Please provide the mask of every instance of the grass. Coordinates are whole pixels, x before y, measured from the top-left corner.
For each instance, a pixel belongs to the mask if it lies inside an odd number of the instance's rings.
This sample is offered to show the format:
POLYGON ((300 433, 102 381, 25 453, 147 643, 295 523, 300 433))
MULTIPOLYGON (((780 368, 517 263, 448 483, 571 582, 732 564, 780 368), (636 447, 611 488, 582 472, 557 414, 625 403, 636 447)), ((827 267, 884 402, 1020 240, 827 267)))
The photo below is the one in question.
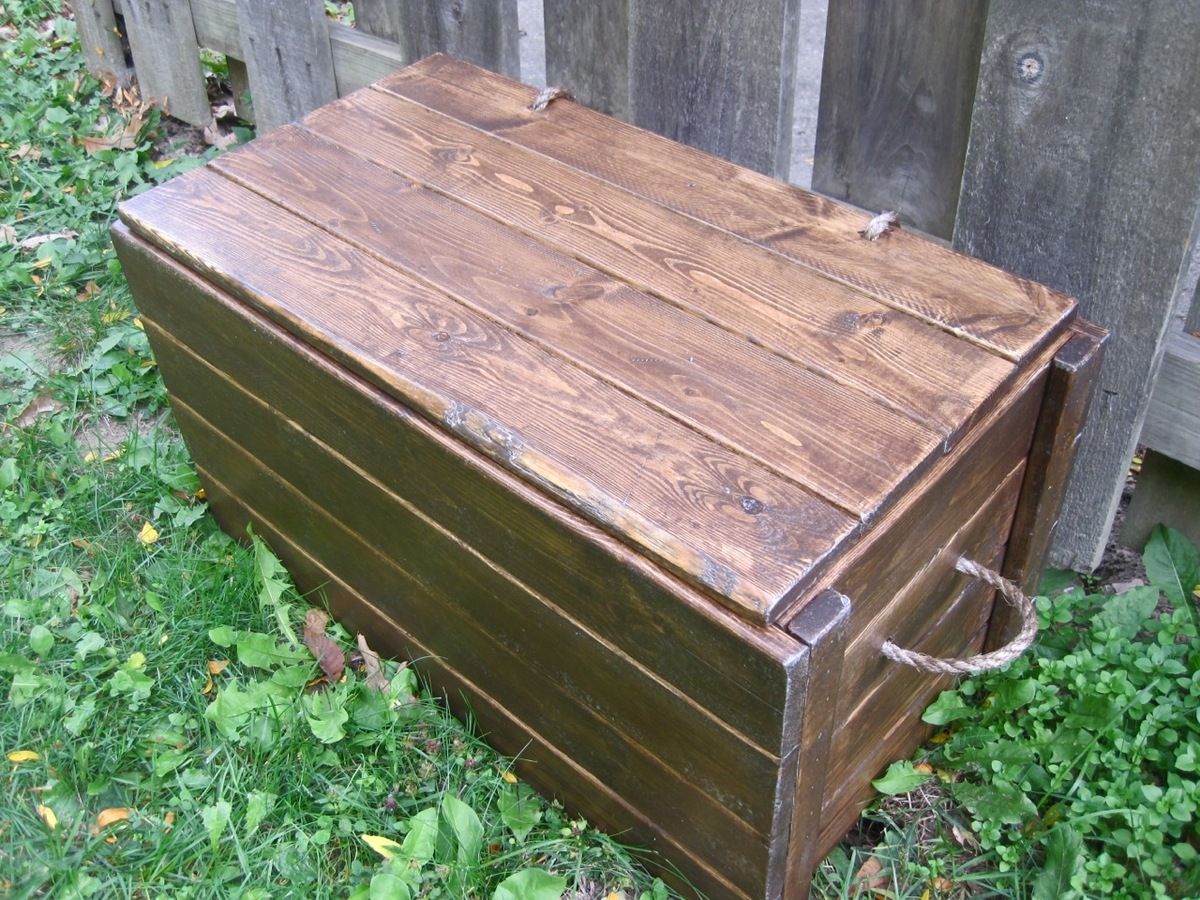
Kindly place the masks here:
MULTIPOLYGON (((398 663, 374 663, 337 625, 317 626, 267 547, 236 545, 216 528, 166 405, 165 392, 106 231, 118 201, 203 161, 173 152, 158 112, 85 74, 71 23, 58 0, 0 0, 0 178, 9 187, 0 198, 0 670, 0 749, 7 765, 0 787, 0 894, 13 897, 461 897, 665 900, 670 892, 641 868, 637 854, 529 790, 496 755, 398 663), (321 674, 297 636, 350 662, 321 692, 312 687, 321 674)), ((887 795, 817 871, 814 897, 1085 897, 1091 884, 1131 897, 1198 894, 1195 772, 1200 754, 1195 605, 1183 587, 1200 579, 1193 552, 1165 532, 1147 566, 1163 584, 1116 600, 1075 588, 1040 606, 1049 634, 1029 657, 997 676, 970 680, 938 701, 928 716, 942 731, 916 760, 898 763, 878 784, 887 795), (1053 755, 1055 745, 1077 748, 1068 760, 1053 755)))
MULTIPOLYGON (((0 439, 0 682, 8 702, 0 723, 0 742, 8 768, 0 788, 0 892, 6 896, 105 897, 464 896, 665 898, 667 893, 620 844, 533 793, 511 773, 511 761, 494 753, 418 684, 411 670, 390 662, 373 686, 361 669, 321 693, 305 689, 315 672, 311 653, 285 636, 302 633, 306 607, 264 546, 240 547, 217 530, 166 406, 164 390, 106 232, 118 201, 203 160, 162 154, 159 113, 84 73, 72 23, 55 0, 20 0, 0 6, 3 42, 0 94, 0 176, 9 185, 0 207, 0 399, 6 415, 0 439)), ((327 636, 350 649, 353 639, 332 625, 327 636)))

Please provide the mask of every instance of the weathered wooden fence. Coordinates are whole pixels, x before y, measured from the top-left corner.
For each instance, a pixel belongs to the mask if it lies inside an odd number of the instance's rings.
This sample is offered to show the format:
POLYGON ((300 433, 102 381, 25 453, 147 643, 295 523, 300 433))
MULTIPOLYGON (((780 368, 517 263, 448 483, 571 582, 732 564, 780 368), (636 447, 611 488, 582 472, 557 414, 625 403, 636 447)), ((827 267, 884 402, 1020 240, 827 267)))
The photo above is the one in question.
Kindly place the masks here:
MULTIPOLYGON (((813 189, 872 210, 898 209, 903 222, 970 253, 1080 297, 1086 316, 1114 331, 1055 544, 1054 561, 1085 570, 1097 563, 1144 418, 1149 443, 1196 467, 1200 462, 1200 340, 1186 335, 1179 314, 1182 276, 1200 230, 1200 64, 1200 4, 1192 0, 993 0, 989 3, 958 0, 834 0, 829 11, 814 168, 813 189), (1163 375, 1149 404, 1164 347, 1163 375)), ((356 29, 327 19, 322 0, 75 0, 76 17, 92 70, 129 78, 120 36, 127 37, 142 92, 178 117, 200 125, 210 117, 196 47, 228 55, 234 85, 249 87, 258 127, 267 130, 429 53, 442 50, 508 75, 519 76, 517 0, 355 0, 356 29)), ((764 172, 785 178, 790 162, 799 0, 543 0, 547 81, 569 87, 579 101, 764 172)))

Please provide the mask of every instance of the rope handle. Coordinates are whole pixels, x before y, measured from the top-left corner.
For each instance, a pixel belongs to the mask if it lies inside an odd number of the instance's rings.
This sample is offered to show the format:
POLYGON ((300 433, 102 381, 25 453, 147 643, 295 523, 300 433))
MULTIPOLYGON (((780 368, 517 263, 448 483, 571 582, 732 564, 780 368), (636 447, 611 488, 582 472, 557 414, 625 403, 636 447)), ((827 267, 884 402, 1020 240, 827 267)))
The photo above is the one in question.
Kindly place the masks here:
POLYGON ((889 638, 881 647, 882 654, 889 659, 930 673, 956 675, 974 674, 1003 666, 1021 656, 1033 642, 1038 630, 1036 610, 1032 601, 1017 585, 990 569, 964 557, 960 557, 955 564, 955 570, 985 582, 998 590, 1003 597, 1021 613, 1022 629, 1008 644, 992 652, 963 659, 948 659, 935 657, 898 647, 889 638))

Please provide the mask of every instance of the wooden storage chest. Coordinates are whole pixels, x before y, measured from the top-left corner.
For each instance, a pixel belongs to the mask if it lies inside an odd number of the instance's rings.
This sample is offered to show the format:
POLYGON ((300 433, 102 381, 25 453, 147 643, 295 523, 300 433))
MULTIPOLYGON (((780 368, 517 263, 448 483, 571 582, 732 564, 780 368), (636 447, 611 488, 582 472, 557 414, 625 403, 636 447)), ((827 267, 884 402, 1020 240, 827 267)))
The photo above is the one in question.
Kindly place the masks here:
POLYGON ((1104 338, 1065 297, 897 229, 872 242, 858 234, 869 217, 559 99, 536 110, 533 89, 445 57, 432 57, 123 204, 113 236, 215 514, 234 533, 252 521, 306 589, 321 587, 338 617, 394 653, 408 655, 453 699, 463 694, 496 747, 522 756, 524 777, 598 823, 655 847, 709 897, 804 897, 812 869, 858 815, 879 769, 920 742, 922 706, 948 682, 881 658, 884 639, 939 655, 971 654, 1012 627, 988 587, 954 571, 960 553, 1028 583, 1040 567, 1104 338))

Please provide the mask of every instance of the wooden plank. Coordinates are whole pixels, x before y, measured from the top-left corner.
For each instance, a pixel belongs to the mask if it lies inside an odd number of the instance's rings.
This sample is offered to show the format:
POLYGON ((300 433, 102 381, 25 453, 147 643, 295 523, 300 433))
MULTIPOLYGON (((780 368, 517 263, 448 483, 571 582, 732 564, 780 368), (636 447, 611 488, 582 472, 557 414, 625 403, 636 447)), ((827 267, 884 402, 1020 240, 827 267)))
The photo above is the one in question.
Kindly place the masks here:
MULTIPOLYGON (((744 760, 718 783, 684 760, 663 760, 592 707, 604 701, 605 675, 594 667, 606 654, 577 655, 578 646, 558 648, 554 641, 566 632, 549 619, 531 627, 527 621, 495 632, 491 626, 523 606, 511 602, 499 573, 481 561, 444 553, 422 564, 416 553, 397 559, 302 490, 272 470, 264 460, 217 430, 208 419, 220 402, 196 410, 178 398, 174 407, 196 458, 236 495, 249 498, 257 511, 370 601, 383 615, 422 641, 431 653, 475 683, 503 685, 504 702, 537 733, 553 734, 556 746, 622 796, 645 817, 654 816, 678 842, 711 859, 721 859, 725 876, 741 884, 762 881, 766 839, 740 816, 755 783, 773 784, 775 769, 770 761, 759 757, 757 771, 744 760), (541 646, 532 655, 510 641, 520 634, 541 646)), ((710 732, 684 730, 675 737, 677 743, 695 742, 691 757, 700 759, 706 751, 732 759, 737 749, 710 732)), ((651 718, 660 711, 652 700, 630 705, 642 682, 612 681, 629 712, 651 718)), ((759 796, 754 818, 769 819, 772 797, 759 796)), ((537 599, 526 596, 528 616, 537 599)), ((711 775, 722 776, 713 763, 711 775)))
MULTIPOLYGON (((654 3, 632 3, 628 9, 630 118, 635 124, 763 173, 786 179, 790 166, 799 0, 660 0, 654 3)), ((598 46, 595 52, 606 54, 608 49, 598 46)))
POLYGON ((543 0, 545 46, 546 84, 566 86, 577 101, 593 109, 628 120, 630 115, 629 28, 629 0, 543 0))
POLYGON ((479 66, 517 78, 520 72, 517 0, 399 0, 395 0, 395 14, 399 21, 399 42, 407 59, 417 60, 436 53, 446 53, 479 66))
POLYGON ((634 545, 754 623, 766 623, 814 564, 855 535, 857 521, 752 462, 706 439, 443 296, 408 280, 386 265, 207 170, 197 169, 123 205, 121 218, 135 231, 163 248, 182 248, 214 282, 281 322, 298 337, 382 387, 482 452, 634 545), (629 450, 613 455, 613 443, 629 450))
POLYGON ((242 46, 240 57, 245 61, 250 80, 258 133, 263 133, 297 118, 308 111, 337 98, 337 93, 327 20, 323 0, 308 0, 286 5, 237 0, 236 6, 242 46))
POLYGON ((189 7, 167 0, 123 0, 124 22, 136 68, 138 83, 143 99, 153 102, 168 114, 197 126, 209 124, 211 114, 201 70, 196 36, 189 7))
POLYGON ((350 97, 305 119, 305 126, 362 154, 379 165, 395 169, 604 272, 616 274, 636 288, 662 298, 829 379, 855 389, 947 435, 955 435, 1012 373, 1012 363, 835 282, 726 232, 680 216, 646 199, 563 165, 548 170, 544 160, 392 94, 372 91, 350 97))
POLYGON ((601 178, 656 203, 731 232, 862 291, 887 306, 906 311, 1020 362, 1058 336, 1075 313, 1073 299, 977 260, 950 251, 908 231, 894 229, 885 240, 866 242, 859 235, 869 216, 822 197, 745 170, 701 152, 600 115, 577 104, 556 102, 543 114, 528 109, 535 90, 445 57, 434 57, 386 79, 381 87, 601 178))
POLYGON ((1017 465, 1027 458, 1048 370, 1056 349, 1050 348, 1027 371, 1001 404, 978 425, 958 449, 924 473, 900 501, 874 527, 868 537, 814 572, 814 587, 832 587, 852 599, 850 633, 859 634, 879 612, 890 605, 895 595, 912 577, 913 560, 924 561, 934 559, 1017 465))
POLYGON ((1200 470, 1178 461, 1153 449, 1146 448, 1133 496, 1128 508, 1120 537, 1121 544, 1142 551, 1155 526, 1163 524, 1182 532, 1196 545, 1200 547, 1200 470))
MULTIPOLYGON (((330 41, 336 86, 339 96, 364 87, 404 66, 408 62, 397 45, 385 38, 375 36, 327 19, 326 23, 330 41)), ((240 60, 243 54, 240 27, 234 0, 190 0, 198 41, 203 46, 240 60)))
POLYGON ((1082 298, 1084 315, 1121 337, 1108 350, 1074 474, 1067 491, 1051 557, 1056 564, 1089 570, 1098 563, 1138 434, 1181 260, 1189 256, 1188 238, 1200 200, 1193 150, 1200 142, 1200 67, 1184 64, 1200 41, 1200 4, 1188 1, 1052 0, 1032 6, 1019 0, 994 0, 989 6, 983 57, 954 245, 958 248, 1082 298))
POLYGON ((464 451, 454 440, 375 389, 294 340, 264 318, 200 282, 184 268, 160 256, 118 224, 113 235, 125 271, 137 288, 139 306, 177 339, 201 350, 205 360, 256 391, 269 405, 314 434, 322 430, 328 446, 491 559, 503 559, 511 572, 540 594, 554 599, 568 614, 642 664, 665 675, 721 719, 762 747, 771 747, 788 731, 790 695, 785 695, 778 673, 793 668, 799 647, 776 628, 754 629, 641 559, 612 538, 556 506, 494 463, 464 451), (423 478, 406 478, 400 472, 421 471, 423 478), (610 597, 610 603, 595 603, 596 596, 610 597))
POLYGON ((806 896, 814 869, 828 849, 819 843, 823 798, 828 788, 827 774, 833 733, 838 727, 838 699, 842 694, 841 676, 848 633, 850 600, 834 590, 824 590, 787 624, 787 630, 810 647, 808 674, 803 690, 806 698, 806 710, 800 733, 799 770, 791 819, 787 829, 776 833, 786 837, 780 841, 781 858, 770 868, 775 880, 768 880, 767 896, 806 896))
POLYGON ((341 96, 363 88, 394 72, 407 63, 400 47, 385 39, 359 31, 331 20, 328 24, 337 92, 341 96))
POLYGON ((396 44, 400 43, 402 31, 402 16, 398 0, 353 0, 354 16, 354 27, 371 35, 382 38, 396 44))
POLYGON ((868 0, 843 0, 830 6, 827 24, 812 189, 870 210, 898 210, 903 223, 945 239, 952 234, 970 125, 987 5, 949 0, 908 0, 902 3, 879 3, 868 0))
POLYGON ((896 495, 899 484, 937 456, 942 436, 857 393, 840 387, 672 305, 659 302, 449 200, 348 155, 344 148, 302 130, 282 129, 259 142, 256 154, 231 154, 213 164, 217 171, 381 258, 586 368, 596 376, 615 382, 648 403, 862 518, 876 514, 896 495), (496 259, 505 260, 503 281, 496 270, 496 259), (380 195, 404 201, 379 205, 380 195), (453 260, 446 257, 446 246, 457 247, 453 260), (821 418, 810 415, 813 408, 827 411, 821 418))
MULTIPOLYGON (((950 676, 933 675, 893 664, 894 671, 865 702, 838 723, 831 751, 819 846, 826 849, 833 848, 876 794, 870 783, 892 760, 909 758, 933 731, 920 718, 922 712, 939 692, 952 685, 950 676)), ((924 652, 939 656, 978 653, 984 640, 990 608, 990 587, 976 583, 964 589, 942 620, 933 623, 928 634, 917 643, 924 652)))
POLYGON ((1189 334, 1179 333, 1168 337, 1160 369, 1152 393, 1140 439, 1142 443, 1196 469, 1200 469, 1200 338, 1189 334))
MULTIPOLYGON (((1024 462, 1016 466, 945 543, 920 570, 901 578, 902 583, 890 590, 890 602, 869 617, 861 616, 861 627, 852 633, 846 648, 842 684, 841 719, 845 720, 896 674, 899 664, 883 656, 880 648, 889 639, 899 646, 917 649, 934 634, 961 594, 974 583, 972 578, 957 571, 954 566, 961 555, 987 566, 1004 556, 1024 471, 1024 462)), ((956 632, 965 643, 958 647, 946 645, 945 650, 954 656, 968 650, 963 631, 956 632)), ((996 604, 997 609, 1009 605, 1000 599, 996 604)), ((985 614, 993 608, 989 599, 985 605, 985 614)), ((990 596, 989 591, 980 591, 978 598, 990 596)))
MULTIPOLYGON (((1091 399, 1108 335, 1090 327, 1085 330, 1081 319, 1079 331, 1070 338, 1055 357, 1050 370, 1030 452, 1026 478, 1016 512, 1013 534, 1005 559, 1004 575, 1031 594, 1036 593, 1073 464, 1075 453, 1091 399)), ((989 633, 988 650, 1005 644, 1018 626, 1016 611, 1008 604, 999 604, 989 633)))
POLYGON ((611 786, 580 767, 575 760, 553 745, 554 728, 548 737, 538 733, 488 692, 497 690, 494 678, 481 685, 471 681, 440 659, 424 644, 374 607, 369 600, 284 536, 272 523, 246 504, 202 465, 198 471, 209 495, 210 508, 228 532, 242 536, 249 522, 257 533, 277 552, 302 593, 320 593, 337 620, 352 632, 370 635, 373 648, 394 658, 416 660, 421 673, 461 720, 479 723, 490 745, 516 760, 516 771, 546 796, 564 798, 572 815, 582 815, 597 827, 622 835, 622 839, 651 851, 641 862, 680 892, 699 890, 712 900, 747 900, 748 896, 713 868, 715 860, 699 859, 625 801, 611 786))
POLYGON ((98 79, 113 78, 118 85, 129 86, 132 69, 126 62, 112 0, 76 0, 72 10, 78 31, 80 44, 87 63, 88 70, 98 79))

